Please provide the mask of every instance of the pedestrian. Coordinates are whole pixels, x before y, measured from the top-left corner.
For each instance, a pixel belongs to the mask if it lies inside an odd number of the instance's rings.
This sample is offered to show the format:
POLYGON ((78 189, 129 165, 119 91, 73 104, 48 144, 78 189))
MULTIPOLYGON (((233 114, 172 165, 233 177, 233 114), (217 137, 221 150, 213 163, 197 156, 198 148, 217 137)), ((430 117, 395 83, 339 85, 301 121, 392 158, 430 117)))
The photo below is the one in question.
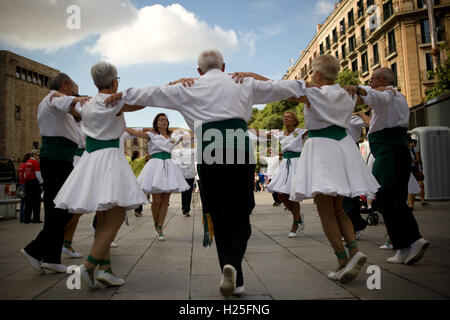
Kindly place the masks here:
POLYGON ((24 214, 25 210, 25 202, 26 198, 25 189, 25 180, 24 176, 26 163, 31 156, 31 154, 30 153, 26 153, 23 158, 18 170, 19 189, 21 190, 21 194, 22 194, 20 202, 20 222, 23 223, 25 222, 25 218, 24 214))
POLYGON ((34 149, 30 152, 31 156, 25 164, 24 170, 25 188, 25 200, 24 219, 24 223, 43 223, 40 219, 41 197, 41 185, 43 181, 40 169, 39 160, 39 150, 34 149))
POLYGON ((148 148, 150 156, 150 160, 145 165, 137 179, 140 186, 145 193, 152 195, 152 203, 151 208, 156 232, 160 241, 164 241, 165 237, 163 233, 163 228, 168 208, 169 201, 171 193, 187 191, 190 188, 183 176, 183 172, 171 158, 171 153, 174 147, 183 139, 183 135, 175 135, 169 128, 169 121, 165 113, 158 113, 153 121, 153 131, 145 132, 141 132, 128 128, 127 132, 132 135, 143 138, 148 141, 148 148))
POLYGON ((216 50, 206 50, 199 55, 198 64, 199 80, 181 79, 167 86, 138 88, 131 88, 108 99, 109 104, 121 99, 127 103, 174 109, 179 111, 198 140, 198 163, 197 169, 200 179, 200 192, 204 214, 204 245, 210 245, 212 240, 210 231, 214 230, 214 234, 222 275, 219 288, 222 295, 226 296, 242 294, 245 290, 241 264, 251 232, 249 216, 254 206, 254 181, 255 165, 250 153, 247 133, 247 123, 252 113, 252 104, 267 103, 296 96, 296 90, 301 86, 297 80, 263 81, 245 78, 246 73, 237 73, 231 76, 224 73, 225 67, 221 53, 216 50), (216 134, 218 140, 213 142, 205 133, 216 134), (227 139, 227 132, 236 134, 238 139, 227 139), (218 177, 225 177, 222 182, 218 181, 218 177))
POLYGON ((291 229, 287 236, 291 238, 297 237, 297 230, 303 231, 305 227, 304 217, 301 212, 300 203, 297 201, 291 201, 290 198, 291 187, 296 171, 307 132, 307 130, 298 128, 299 122, 297 115, 291 111, 284 112, 283 120, 286 130, 277 134, 276 138, 279 139, 283 155, 283 159, 273 177, 271 182, 268 186, 268 191, 278 193, 278 198, 292 214, 293 221, 291 229))
POLYGON ((190 188, 186 190, 181 193, 182 205, 182 214, 187 217, 191 216, 190 215, 190 206, 192 198, 192 193, 194 189, 194 181, 197 174, 195 168, 195 151, 192 147, 191 136, 189 135, 185 135, 181 144, 182 147, 178 149, 174 149, 172 152, 172 156, 174 160, 182 170, 185 179, 190 188))
POLYGON ((320 87, 306 89, 306 96, 299 101, 306 103, 304 110, 309 139, 305 142, 296 171, 291 190, 291 198, 295 200, 314 198, 323 229, 334 251, 338 261, 338 266, 335 272, 329 272, 328 278, 342 283, 346 283, 356 278, 367 259, 366 255, 359 250, 355 237, 355 233, 350 219, 344 212, 342 206, 343 197, 355 197, 361 195, 369 195, 375 193, 379 186, 375 179, 367 168, 352 138, 345 133, 349 126, 351 115, 356 103, 335 81, 340 68, 338 60, 332 55, 321 55, 312 61, 313 82, 320 87), (341 239, 344 238, 349 252, 348 256, 341 239))
MULTIPOLYGON (((136 180, 147 162, 150 158, 150 155, 146 155, 142 157, 140 157, 139 151, 135 150, 134 150, 132 154, 132 156, 129 163, 136 178, 136 180)), ((143 205, 142 205, 140 206, 134 210, 135 212, 135 216, 138 217, 142 217, 143 205)), ((129 132, 124 132, 127 134, 131 136, 129 132)), ((134 130, 136 129, 131 129, 134 130)))
POLYGON ((146 202, 146 198, 136 181, 135 177, 120 148, 120 138, 125 129, 124 112, 139 111, 139 107, 131 106, 121 103, 112 108, 106 108, 103 102, 109 95, 117 92, 119 81, 116 67, 106 62, 100 62, 91 67, 91 75, 95 85, 98 89, 98 94, 82 107, 78 105, 76 110, 82 116, 82 124, 81 128, 86 137, 86 151, 59 191, 54 201, 57 208, 65 209, 72 213, 78 213, 85 214, 95 212, 98 219, 94 240, 88 256, 84 263, 80 267, 82 281, 90 287, 95 286, 95 280, 107 286, 122 286, 126 281, 113 273, 111 265, 110 246, 125 218, 126 210, 131 210, 146 202), (97 272, 93 274, 97 266, 97 272))
POLYGON ((363 102, 371 107, 372 113, 368 135, 370 149, 374 156, 373 173, 381 186, 376 195, 377 206, 383 217, 390 239, 396 252, 394 256, 387 259, 388 263, 413 264, 422 258, 430 243, 421 236, 418 225, 410 209, 407 205, 408 183, 411 171, 411 156, 407 144, 407 129, 409 125, 409 117, 410 111, 405 97, 393 87, 395 80, 395 73, 390 68, 379 68, 372 72, 370 86, 359 87, 351 86, 346 87, 351 94, 357 94, 362 98, 363 102), (383 87, 384 91, 375 90, 383 87))
POLYGON ((83 103, 90 98, 84 97, 74 97, 73 83, 70 77, 64 73, 60 73, 52 79, 50 86, 51 91, 39 104, 37 115, 37 119, 42 142, 40 152, 40 165, 43 181, 45 218, 43 228, 36 238, 24 248, 20 250, 30 265, 40 273, 45 273, 44 269, 62 273, 66 273, 66 267, 61 264, 61 249, 63 245, 65 227, 73 215, 67 211, 55 208, 53 200, 73 168, 73 158, 78 146, 78 135, 74 118, 70 113, 74 111, 75 103, 83 103), (61 94, 61 97, 52 97, 57 93, 61 94))

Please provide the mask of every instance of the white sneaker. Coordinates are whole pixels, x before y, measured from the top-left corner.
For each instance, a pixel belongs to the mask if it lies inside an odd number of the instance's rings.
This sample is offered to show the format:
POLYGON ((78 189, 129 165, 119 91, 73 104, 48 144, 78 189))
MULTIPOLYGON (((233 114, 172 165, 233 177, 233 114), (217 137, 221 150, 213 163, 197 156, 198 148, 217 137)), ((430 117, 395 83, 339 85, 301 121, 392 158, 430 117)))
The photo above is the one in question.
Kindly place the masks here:
POLYGON ((34 270, 35 270, 41 274, 45 274, 44 268, 43 270, 40 263, 37 259, 36 259, 27 253, 24 249, 20 249, 20 251, 24 257, 34 270))
POLYGON ((297 233, 295 233, 291 231, 292 232, 289 232, 288 236, 289 238, 293 238, 297 237, 297 233))
POLYGON ((234 296, 238 296, 242 295, 245 291, 245 290, 244 286, 238 286, 240 287, 236 287, 233 293, 234 296))
POLYGON ((236 288, 236 269, 231 265, 228 264, 223 267, 223 273, 219 288, 222 295, 223 296, 227 297, 233 294, 233 293, 236 288))
POLYGON ((364 265, 367 260, 367 256, 363 253, 359 251, 352 257, 343 270, 338 279, 338 281, 344 284, 349 282, 355 279, 359 274, 363 265, 364 265))
POLYGON ((338 281, 338 280, 345 268, 340 269, 339 271, 335 271, 328 273, 327 277, 331 280, 338 281))
POLYGON ((62 264, 58 264, 48 263, 43 262, 42 264, 41 262, 41 267, 44 269, 52 271, 59 273, 66 273, 67 266, 66 268, 66 266, 62 264))
POLYGON ((104 270, 98 270, 98 272, 96 276, 96 280, 106 286, 120 286, 124 284, 126 284, 125 283, 124 279, 118 277, 112 273, 107 272, 104 270))
POLYGON ((393 248, 392 244, 391 244, 387 242, 385 243, 381 246, 378 248, 385 250, 393 250, 393 248))
POLYGON ((83 257, 82 255, 74 251, 72 251, 63 246, 62 248, 62 252, 63 254, 72 258, 79 258, 83 257))
POLYGON ((411 244, 409 252, 407 257, 403 263, 409 265, 413 264, 422 258, 425 252, 428 248, 430 244, 431 243, 423 238, 420 238, 412 244, 411 244))
POLYGON ((388 260, 385 260, 389 263, 399 264, 403 264, 408 256, 409 255, 410 247, 399 250, 397 250, 394 256, 386 259, 388 260))
POLYGON ((113 242, 112 241, 110 247, 113 248, 117 248, 119 245, 117 243, 113 242))
POLYGON ((356 240, 359 240, 362 236, 365 230, 366 229, 362 229, 362 230, 356 232, 355 236, 356 240))
POLYGON ((95 280, 95 276, 94 279, 94 281, 92 281, 86 268, 84 264, 83 264, 79 266, 80 270, 80 274, 82 282, 90 288, 96 288, 95 280))

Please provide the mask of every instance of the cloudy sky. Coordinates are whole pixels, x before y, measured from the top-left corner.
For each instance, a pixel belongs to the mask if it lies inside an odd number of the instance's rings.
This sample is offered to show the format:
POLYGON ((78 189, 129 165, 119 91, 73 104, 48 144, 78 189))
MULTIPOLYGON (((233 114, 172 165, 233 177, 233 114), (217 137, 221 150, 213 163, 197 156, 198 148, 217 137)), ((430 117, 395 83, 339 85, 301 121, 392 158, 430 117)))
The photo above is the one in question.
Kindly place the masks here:
MULTIPOLYGON (((154 1, 132 0, 0 0, 0 50, 8 50, 57 69, 70 75, 78 85, 80 94, 94 95, 97 91, 90 77, 90 67, 101 59, 115 64, 118 68, 120 79, 120 89, 150 85, 163 85, 180 77, 196 77, 197 57, 202 50, 216 47, 223 53, 227 71, 253 71, 274 79, 280 79, 290 65, 290 59, 297 60, 301 50, 306 47, 315 34, 317 24, 323 22, 334 6, 334 0, 182 0, 176 1, 166 0, 154 1), (80 19, 76 20, 78 9, 80 19)), ((154 117, 161 109, 147 108, 142 111, 126 114, 127 125, 135 127, 150 126, 154 117)), ((172 126, 187 127, 181 115, 174 111, 166 111, 172 126)))

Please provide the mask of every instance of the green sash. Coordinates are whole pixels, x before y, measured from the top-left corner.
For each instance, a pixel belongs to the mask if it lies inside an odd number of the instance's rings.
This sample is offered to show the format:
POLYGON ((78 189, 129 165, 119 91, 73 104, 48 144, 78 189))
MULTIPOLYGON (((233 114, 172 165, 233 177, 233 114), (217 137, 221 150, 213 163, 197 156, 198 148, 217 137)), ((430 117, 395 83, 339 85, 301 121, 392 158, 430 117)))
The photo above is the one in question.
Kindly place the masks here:
POLYGON ((76 156, 81 157, 85 150, 84 148, 78 148, 75 153, 76 156))
POLYGON ((300 157, 301 153, 300 152, 286 151, 283 154, 283 158, 286 159, 287 159, 287 171, 286 180, 285 182, 286 184, 289 176, 289 172, 290 170, 291 160, 292 158, 296 158, 300 157))
POLYGON ((171 159, 171 154, 166 152, 157 152, 159 153, 155 153, 151 155, 151 158, 155 158, 163 160, 170 159, 171 159))
POLYGON ((317 137, 328 138, 333 139, 338 141, 343 139, 347 135, 345 129, 341 127, 335 125, 331 125, 331 126, 322 129, 314 130, 308 130, 308 136, 311 137, 317 137))
POLYGON ((42 144, 40 150, 40 158, 44 158, 54 160, 60 160, 64 161, 73 162, 73 158, 78 147, 76 143, 71 140, 64 137, 48 137, 42 136, 42 144))
POLYGON ((89 153, 95 152, 95 151, 108 148, 119 148, 120 143, 119 139, 109 140, 98 140, 87 136, 86 139, 86 151, 89 153))
POLYGON ((411 156, 410 156, 407 144, 407 128, 401 127, 395 127, 393 128, 388 128, 369 134, 368 138, 371 151, 375 159, 372 172, 376 179, 383 189, 392 189, 403 188, 404 180, 406 176, 406 187, 411 170, 411 156), (398 163, 402 163, 402 165, 398 165, 398 163))

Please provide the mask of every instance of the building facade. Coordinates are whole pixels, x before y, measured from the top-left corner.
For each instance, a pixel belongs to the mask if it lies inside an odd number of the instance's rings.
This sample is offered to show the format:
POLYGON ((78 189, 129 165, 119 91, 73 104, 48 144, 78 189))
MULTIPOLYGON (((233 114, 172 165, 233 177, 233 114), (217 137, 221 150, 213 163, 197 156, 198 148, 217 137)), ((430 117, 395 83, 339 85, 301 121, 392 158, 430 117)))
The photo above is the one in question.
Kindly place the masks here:
MULTIPOLYGON (((371 72, 380 67, 390 67, 397 76, 397 88, 405 95, 410 106, 420 104, 425 96, 425 90, 433 85, 434 80, 428 77, 427 70, 433 70, 431 39, 429 27, 428 11, 426 7, 427 0, 343 0, 336 4, 334 10, 322 25, 318 25, 316 34, 305 50, 301 51, 300 57, 284 76, 284 79, 304 79, 310 82, 312 74, 311 63, 316 56, 324 54, 331 54, 337 57, 340 62, 341 70, 348 69, 359 72, 361 84, 368 84, 371 72)), ((433 5, 437 34, 437 45, 448 45, 450 40, 450 0, 433 0, 433 5)), ((440 60, 447 58, 445 50, 440 51, 440 60)))
POLYGON ((15 162, 22 158, 25 153, 30 152, 33 148, 33 142, 41 143, 37 120, 37 112, 38 106, 41 101, 50 91, 50 80, 60 72, 55 69, 18 55, 8 51, 0 51, 0 157, 5 158, 12 158, 15 162))

